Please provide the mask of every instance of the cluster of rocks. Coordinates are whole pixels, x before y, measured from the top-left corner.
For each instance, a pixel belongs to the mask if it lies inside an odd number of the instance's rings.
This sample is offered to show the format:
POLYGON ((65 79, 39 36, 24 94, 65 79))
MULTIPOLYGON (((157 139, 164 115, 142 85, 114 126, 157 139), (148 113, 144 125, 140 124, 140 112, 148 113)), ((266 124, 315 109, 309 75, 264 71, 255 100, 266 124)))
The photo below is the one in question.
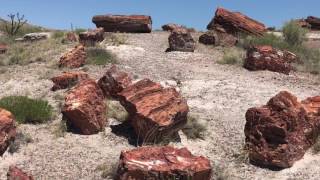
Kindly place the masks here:
POLYGON ((313 30, 320 30, 320 18, 313 16, 309 16, 305 19, 298 19, 296 20, 297 24, 304 28, 307 28, 313 30))
POLYGON ((104 39, 104 29, 102 28, 96 28, 98 29, 90 30, 85 32, 81 32, 79 35, 79 39, 81 44, 83 44, 87 46, 93 46, 98 42, 102 42, 104 39))
POLYGON ((307 150, 315 143, 320 131, 320 96, 312 97, 300 102, 299 102, 295 96, 288 92, 284 91, 278 94, 274 97, 270 99, 266 106, 251 108, 246 112, 246 123, 244 131, 246 138, 246 142, 249 152, 249 158, 252 163, 259 166, 278 169, 279 168, 287 168, 292 166, 294 162, 302 158, 307 150))
POLYGON ((17 38, 16 41, 37 41, 47 39, 51 37, 51 33, 49 32, 39 32, 37 33, 30 33, 26 34, 21 38, 17 38))

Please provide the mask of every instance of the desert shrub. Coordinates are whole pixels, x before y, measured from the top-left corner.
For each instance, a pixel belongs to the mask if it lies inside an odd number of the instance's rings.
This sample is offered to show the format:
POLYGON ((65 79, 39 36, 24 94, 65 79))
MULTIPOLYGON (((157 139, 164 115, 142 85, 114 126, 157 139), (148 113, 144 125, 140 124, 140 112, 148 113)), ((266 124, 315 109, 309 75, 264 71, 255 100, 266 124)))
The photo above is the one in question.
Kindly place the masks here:
POLYGON ((286 23, 285 24, 282 29, 283 34, 285 42, 292 46, 301 46, 303 42, 306 38, 306 36, 307 30, 298 25, 296 22, 292 21, 286 23))
POLYGON ((127 40, 128 38, 125 34, 115 33, 109 33, 109 34, 106 38, 107 43, 109 43, 111 45, 117 46, 125 44, 127 44, 127 40))
POLYGON ((1 99, 0 100, 0 107, 8 110, 9 111, 13 113, 16 119, 19 123, 43 123, 47 121, 51 120, 53 113, 52 114, 53 109, 52 108, 47 101, 39 99, 32 99, 25 96, 9 96, 1 99))
POLYGON ((128 113, 122 105, 117 101, 107 100, 107 117, 109 118, 113 118, 121 122, 122 122, 126 121, 128 117, 128 113))
POLYGON ((118 163, 103 163, 105 164, 98 165, 95 170, 101 172, 101 177, 104 178, 109 178, 114 179, 116 175, 117 167, 118 169, 118 163))
POLYGON ((241 36, 240 40, 238 44, 239 46, 245 48, 243 49, 247 49, 251 47, 251 46, 260 45, 269 45, 273 47, 281 49, 285 49, 289 47, 289 46, 282 38, 271 33, 267 33, 260 37, 256 36, 241 36))
POLYGON ((83 32, 86 32, 88 30, 81 28, 77 28, 73 31, 78 35, 83 32))
POLYGON ((68 129, 67 124, 65 119, 62 119, 55 127, 53 133, 55 136, 55 137, 59 138, 60 137, 64 137, 65 135, 68 131, 68 129))
POLYGON ((52 36, 54 39, 60 39, 64 37, 65 33, 62 31, 55 31, 52 36))
POLYGON ((9 145, 8 152, 12 154, 18 152, 22 145, 25 145, 29 143, 32 143, 33 141, 32 137, 28 134, 25 134, 21 132, 18 132, 15 137, 15 140, 9 145))
POLYGON ((204 138, 204 133, 206 130, 207 124, 208 123, 204 120, 199 119, 199 117, 192 115, 188 115, 187 123, 183 129, 182 130, 183 132, 188 138, 193 139, 199 138, 202 139, 204 138))
POLYGON ((89 47, 91 48, 87 48, 86 53, 87 51, 87 63, 89 64, 100 65, 104 65, 110 63, 114 64, 117 63, 117 60, 115 55, 103 48, 95 47, 89 47))
POLYGON ((216 62, 219 64, 227 64, 231 65, 238 64, 242 64, 243 58, 244 58, 242 52, 238 49, 233 49, 229 48, 231 49, 225 49, 223 57, 218 61, 216 62))

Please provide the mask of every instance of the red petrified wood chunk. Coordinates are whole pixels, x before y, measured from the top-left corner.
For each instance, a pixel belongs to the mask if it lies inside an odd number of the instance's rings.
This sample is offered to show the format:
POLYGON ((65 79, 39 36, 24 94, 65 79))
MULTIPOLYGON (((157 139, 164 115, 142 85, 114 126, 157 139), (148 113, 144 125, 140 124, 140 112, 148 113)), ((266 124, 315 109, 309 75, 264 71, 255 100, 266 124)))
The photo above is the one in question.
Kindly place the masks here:
POLYGON ((210 45, 223 46, 230 47, 236 45, 236 44, 238 41, 238 39, 233 35, 226 33, 225 30, 220 28, 221 29, 217 29, 208 31, 199 37, 199 42, 206 45, 210 45))
POLYGON ((7 52, 8 48, 9 47, 5 44, 0 44, 0 54, 3 54, 7 52))
POLYGON ((288 74, 293 68, 291 65, 291 63, 297 60, 297 56, 294 54, 288 51, 275 49, 270 46, 257 46, 250 48, 247 52, 247 56, 244 63, 244 68, 254 71, 259 70, 267 70, 281 73, 288 74))
POLYGON ((150 33, 152 29, 152 21, 150 16, 140 15, 96 15, 98 16, 94 16, 92 20, 96 25, 99 29, 99 27, 103 27, 105 32, 117 32, 138 33, 150 33))
POLYGON ((71 89, 65 99, 65 104, 62 110, 63 115, 67 122, 70 128, 76 131, 81 134, 88 135, 97 133, 102 130, 103 130, 106 124, 106 106, 104 100, 104 96, 102 91, 95 81, 90 79, 82 81, 72 89, 71 89))
POLYGON ((288 92, 284 91, 270 99, 267 105, 257 108, 250 108, 246 114, 246 121, 245 129, 246 143, 249 149, 249 157, 251 162, 257 165, 272 168, 287 168, 292 166, 294 162, 302 158, 307 150, 309 148, 314 144, 319 134, 320 122, 320 98, 319 96, 306 99, 305 101, 299 102, 296 97, 288 92))
POLYGON ((200 156, 196 156, 192 155, 190 151, 185 148, 178 149, 170 146, 166 146, 162 147, 145 147, 139 148, 129 151, 123 151, 120 156, 120 161, 116 179, 118 180, 145 179, 152 179, 157 180, 168 179, 179 179, 206 180, 210 180, 212 172, 210 162, 207 158, 200 156))
POLYGON ((2 156, 10 144, 10 143, 14 141, 16 134, 16 128, 15 121, 14 117, 11 112, 8 111, 0 108, 0 156, 2 156))
POLYGON ((73 86, 74 86, 81 81, 89 78, 89 76, 87 73, 81 72, 63 72, 62 74, 52 78, 50 79, 53 81, 54 85, 51 89, 52 91, 56 91, 56 90, 69 88, 73 86))
POLYGON ((168 39, 169 43, 169 49, 166 51, 175 51, 190 52, 194 52, 196 45, 196 44, 190 32, 185 28, 177 28, 172 31, 168 39))
POLYGON ((109 68, 103 76, 98 82, 98 83, 100 87, 103 91, 105 95, 106 96, 110 96, 114 98, 117 98, 118 93, 119 93, 124 89, 128 87, 128 86, 132 84, 132 81, 129 75, 126 72, 120 71, 114 64, 110 69, 109 68))
POLYGON ((27 174, 18 168, 14 166, 10 166, 9 169, 9 170, 7 174, 7 180, 34 180, 34 178, 30 175, 27 174))
POLYGON ((244 33, 252 35, 257 35, 259 36, 263 34, 266 30, 266 29, 265 25, 242 14, 238 12, 232 12, 222 8, 218 8, 216 11, 215 16, 209 24, 208 23, 207 29, 209 30, 213 30, 217 28, 221 28, 225 29, 227 33, 231 34, 236 35, 240 33, 244 33))
POLYGON ((104 39, 104 29, 102 28, 99 28, 85 32, 83 32, 79 34, 80 42, 81 43, 85 45, 87 45, 91 46, 95 45, 96 42, 102 42, 104 39))
POLYGON ((187 120, 187 114, 189 110, 186 100, 182 98, 180 94, 173 88, 163 88, 160 84, 153 82, 148 79, 144 79, 130 86, 125 89, 119 94, 119 98, 121 103, 126 109, 129 113, 131 118, 131 123, 134 128, 137 135, 139 137, 145 142, 149 142, 160 141, 165 137, 170 136, 174 134, 178 131, 186 124, 187 120))
POLYGON ((59 67, 63 67, 76 68, 80 67, 85 64, 86 58, 86 53, 83 45, 78 45, 70 51, 64 54, 60 59, 59 63, 59 67))

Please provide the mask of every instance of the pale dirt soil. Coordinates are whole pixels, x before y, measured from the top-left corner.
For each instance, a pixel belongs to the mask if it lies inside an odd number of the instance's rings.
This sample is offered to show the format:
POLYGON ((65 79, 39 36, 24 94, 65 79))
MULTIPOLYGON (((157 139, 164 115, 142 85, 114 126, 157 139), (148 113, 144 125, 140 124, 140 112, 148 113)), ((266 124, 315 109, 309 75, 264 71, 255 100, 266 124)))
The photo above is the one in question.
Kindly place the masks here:
MULTIPOLYGON (((208 157, 211 161, 215 174, 225 179, 320 179, 320 155, 316 155, 309 152, 291 168, 280 171, 273 171, 259 168, 249 164, 245 160, 243 151, 244 139, 245 112, 248 108, 265 104, 269 99, 280 91, 287 90, 296 95, 301 99, 311 96, 319 95, 319 77, 304 73, 294 73, 289 76, 266 71, 250 72, 237 65, 220 65, 216 63, 222 56, 221 48, 206 47, 199 44, 195 53, 186 53, 176 52, 166 53, 168 32, 156 32, 149 34, 130 34, 127 45, 113 46, 102 45, 119 56, 119 67, 132 74, 136 79, 147 78, 157 81, 181 81, 180 91, 187 100, 190 107, 191 113, 208 122, 208 128, 204 140, 189 140, 181 133, 181 142, 171 144, 178 147, 185 146, 195 154, 208 157)), ((6 173, 9 165, 15 164, 25 171, 33 174, 35 178, 43 180, 60 179, 76 180, 101 179, 101 172, 94 170, 101 164, 113 164, 117 162, 121 151, 133 148, 126 138, 117 136, 111 132, 111 128, 107 127, 105 131, 95 135, 86 136, 68 133, 63 137, 56 137, 54 131, 62 116, 58 115, 53 122, 41 125, 19 125, 19 131, 30 135, 34 141, 26 145, 21 146, 19 152, 11 154, 7 152, 0 159, 0 179, 6 179, 6 173)), ((41 62, 22 66, 9 66, 7 71, 0 75, 0 97, 11 95, 27 95, 33 97, 41 97, 47 100, 59 111, 65 90, 54 92, 49 91, 52 84, 49 78, 62 71, 41 62)), ((100 77, 108 66, 100 67, 90 65, 88 72, 92 77, 96 78, 100 77)), ((51 64, 59 59, 53 58, 51 64)))

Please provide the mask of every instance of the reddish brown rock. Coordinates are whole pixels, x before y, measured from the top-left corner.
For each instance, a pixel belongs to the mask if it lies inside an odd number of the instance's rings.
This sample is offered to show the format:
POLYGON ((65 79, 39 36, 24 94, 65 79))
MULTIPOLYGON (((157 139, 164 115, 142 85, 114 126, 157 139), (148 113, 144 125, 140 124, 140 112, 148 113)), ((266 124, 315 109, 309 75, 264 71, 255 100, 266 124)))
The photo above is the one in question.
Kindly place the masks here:
POLYGON ((83 32, 79 34, 80 42, 81 43, 87 46, 93 46, 98 42, 102 42, 104 39, 104 29, 102 28, 99 28, 85 32, 83 32))
POLYGON ((7 52, 8 48, 9 47, 5 44, 0 44, 0 54, 3 54, 7 52))
POLYGON ((266 29, 265 25, 242 14, 238 12, 232 12, 222 8, 218 8, 215 13, 215 16, 209 24, 208 23, 207 29, 210 30, 214 30, 218 28, 224 28, 226 32, 230 34, 237 35, 240 33, 244 33, 247 34, 260 36, 261 35, 266 31, 266 29))
POLYGON ((308 16, 307 19, 304 20, 309 24, 311 29, 314 30, 320 30, 320 18, 313 16, 308 16))
POLYGON ((154 142, 163 140, 165 137, 169 137, 173 135, 181 129, 186 124, 187 120, 187 116, 189 109, 186 100, 182 98, 180 94, 173 88, 164 88, 158 83, 153 82, 148 79, 144 79, 130 86, 125 89, 119 94, 119 98, 121 103, 126 109, 129 113, 132 125, 138 137, 140 137, 143 142, 154 142))
POLYGON ((2 156, 10 144, 12 142, 15 140, 16 132, 16 128, 14 116, 13 117, 12 113, 4 109, 0 108, 0 156, 2 156))
POLYGON ((98 83, 100 87, 103 91, 106 97, 110 97, 117 98, 118 94, 119 93, 124 89, 128 87, 128 86, 132 84, 132 80, 129 75, 125 72, 118 70, 118 68, 114 65, 109 69, 108 69, 104 75, 98 82, 98 83))
POLYGON ((98 15, 93 17, 92 21, 96 24, 97 27, 103 27, 105 32, 117 32, 136 33, 150 33, 152 30, 152 21, 150 16, 140 15, 98 15))
POLYGON ((209 31, 208 31, 204 34, 199 37, 199 42, 206 45, 210 45, 221 46, 230 47, 236 45, 236 44, 238 41, 238 39, 234 36, 230 34, 229 34, 222 30, 223 31, 217 30, 211 30, 209 31))
POLYGON ((147 179, 152 179, 156 180, 165 179, 178 179, 207 180, 211 180, 212 170, 210 162, 207 158, 200 156, 196 156, 192 155, 190 151, 185 148, 178 149, 170 146, 164 146, 162 147, 144 147, 135 149, 128 151, 123 151, 120 156, 120 161, 117 173, 116 180, 147 179))
POLYGON ((77 34, 73 32, 68 32, 65 36, 64 40, 68 42, 77 42, 78 40, 77 34))
POLYGON ((7 174, 7 180, 34 180, 34 178, 30 175, 28 175, 28 174, 24 172, 20 169, 14 166, 10 166, 9 169, 8 173, 7 174))
POLYGON ((196 43, 188 30, 184 28, 177 28, 179 29, 174 29, 171 33, 168 39, 169 41, 169 49, 168 47, 167 51, 175 51, 190 52, 194 52, 196 44, 196 43))
POLYGON ((52 88, 50 89, 53 91, 55 91, 60 89, 64 89, 72 87, 79 83, 81 81, 89 78, 89 76, 87 73, 81 72, 63 72, 62 74, 52 78, 51 79, 54 84, 52 88))
POLYGON ((179 28, 183 28, 181 25, 172 23, 168 23, 170 24, 166 24, 162 26, 162 29, 165 31, 172 31, 179 28))
POLYGON ((80 67, 84 65, 86 60, 86 52, 83 45, 78 45, 70 51, 66 53, 60 58, 59 63, 59 67, 63 67, 76 68, 80 67))
POLYGON ((273 48, 270 46, 257 46, 250 48, 247 52, 247 56, 244 62, 244 68, 245 68, 252 71, 263 70, 267 70, 281 73, 288 74, 293 68, 291 64, 292 62, 297 61, 297 56, 294 54, 288 51, 284 51, 273 48))
POLYGON ((320 122, 320 97, 309 98, 301 103, 297 99, 296 97, 288 92, 284 91, 270 99, 267 105, 257 108, 250 108, 246 114, 246 123, 245 128, 246 144, 249 149, 249 158, 252 163, 261 166, 271 168, 287 168, 292 166, 294 162, 302 158, 307 150, 309 148, 314 144, 319 134, 320 122))
POLYGON ((70 129, 72 129, 78 133, 86 135, 94 134, 99 132, 99 131, 103 130, 106 124, 106 106, 104 100, 104 96, 102 91, 95 81, 89 79, 80 82, 79 84, 69 91, 65 99, 65 103, 62 112, 64 119, 66 119, 68 125, 70 129))

